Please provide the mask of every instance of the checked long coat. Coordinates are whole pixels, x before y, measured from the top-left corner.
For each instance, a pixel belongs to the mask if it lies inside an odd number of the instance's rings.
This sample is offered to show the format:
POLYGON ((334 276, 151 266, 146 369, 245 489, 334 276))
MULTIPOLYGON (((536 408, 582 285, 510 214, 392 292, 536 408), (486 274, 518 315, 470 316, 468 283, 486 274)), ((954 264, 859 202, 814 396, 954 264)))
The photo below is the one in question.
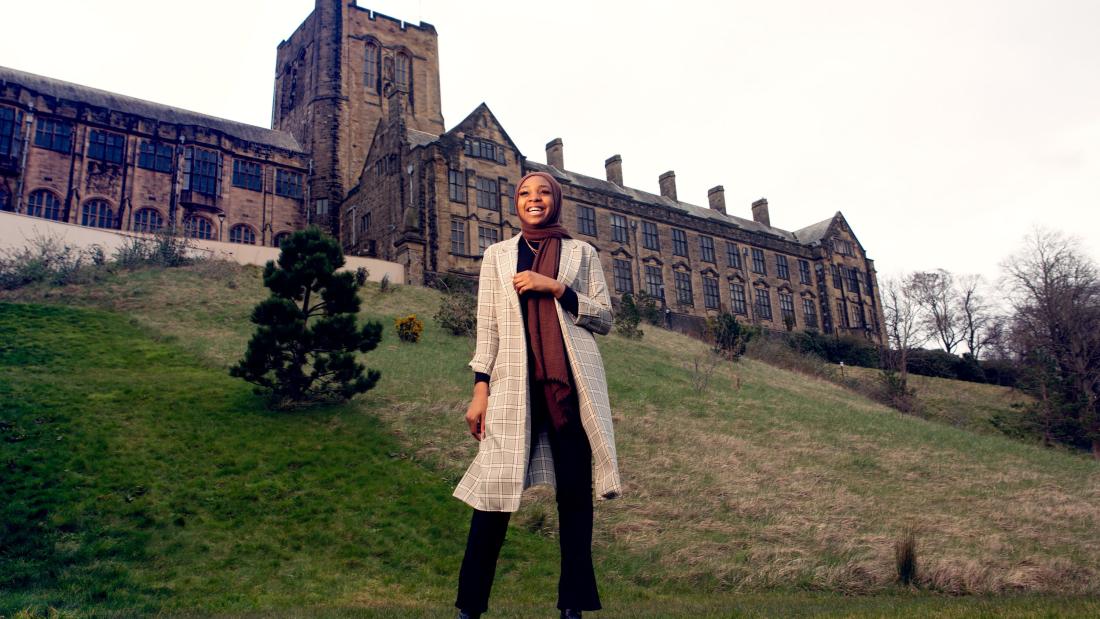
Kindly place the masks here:
MULTIPOLYGON (((491 375, 484 438, 479 442, 477 455, 457 487, 453 495, 480 511, 518 511, 523 490, 536 484, 555 485, 554 465, 546 431, 539 434, 532 449, 530 401, 525 330, 518 296, 512 285, 521 238, 519 234, 485 249, 479 280, 476 351, 469 365, 474 371, 491 375)), ((557 313, 578 395, 581 421, 593 452, 593 476, 596 496, 606 499, 616 498, 621 492, 608 392, 602 360, 593 335, 609 333, 612 322, 609 296, 596 249, 584 241, 563 238, 557 280, 572 288, 578 296, 578 313, 575 318, 556 303, 557 313)))

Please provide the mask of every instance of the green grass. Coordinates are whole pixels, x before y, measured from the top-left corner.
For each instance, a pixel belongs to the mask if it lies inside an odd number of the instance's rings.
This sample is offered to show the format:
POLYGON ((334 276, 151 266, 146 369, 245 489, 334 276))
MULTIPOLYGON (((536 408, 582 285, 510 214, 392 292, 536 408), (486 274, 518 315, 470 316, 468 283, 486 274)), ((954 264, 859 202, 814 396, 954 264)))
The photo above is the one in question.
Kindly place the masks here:
MULTIPOLYGON (((384 374, 378 388, 342 407, 269 414, 247 385, 228 378, 224 370, 239 357, 251 331, 248 312, 264 294, 257 270, 212 263, 186 269, 121 272, 91 286, 41 287, 0 295, 0 331, 0 397, 3 407, 3 523, 16 522, 17 546, 5 538, 0 569, 0 615, 51 605, 95 611, 174 610, 233 616, 447 616, 470 512, 449 494, 475 449, 461 420, 470 391, 471 340, 444 334, 431 319, 439 300, 433 291, 403 285, 383 295, 374 284, 365 288, 362 318, 383 320, 386 338, 364 361, 384 374), (412 312, 426 321, 421 344, 401 344, 393 334, 393 317, 412 312)), ((1096 594, 1100 560, 1100 466, 1085 458, 899 414, 833 385, 752 361, 718 365, 706 392, 693 389, 694 360, 708 364, 704 345, 650 326, 641 342, 602 337, 626 494, 622 500, 597 504, 596 561, 607 616, 1090 616, 1098 603, 1075 594, 1096 594), (920 593, 893 586, 892 542, 909 525, 917 527, 920 593), (935 592, 1002 595, 944 597, 935 592)), ((552 493, 535 490, 515 516, 492 597, 501 616, 546 616, 553 605, 558 561, 552 493)))

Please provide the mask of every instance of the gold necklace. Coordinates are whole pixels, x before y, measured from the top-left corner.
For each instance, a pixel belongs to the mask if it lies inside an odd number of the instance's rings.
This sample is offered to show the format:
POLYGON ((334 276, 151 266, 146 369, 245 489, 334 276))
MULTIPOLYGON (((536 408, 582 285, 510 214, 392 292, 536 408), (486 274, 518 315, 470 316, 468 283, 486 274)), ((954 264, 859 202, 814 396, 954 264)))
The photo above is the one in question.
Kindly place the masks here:
POLYGON ((539 250, 539 249, 532 245, 528 239, 524 236, 521 235, 521 237, 534 254, 537 255, 539 250))

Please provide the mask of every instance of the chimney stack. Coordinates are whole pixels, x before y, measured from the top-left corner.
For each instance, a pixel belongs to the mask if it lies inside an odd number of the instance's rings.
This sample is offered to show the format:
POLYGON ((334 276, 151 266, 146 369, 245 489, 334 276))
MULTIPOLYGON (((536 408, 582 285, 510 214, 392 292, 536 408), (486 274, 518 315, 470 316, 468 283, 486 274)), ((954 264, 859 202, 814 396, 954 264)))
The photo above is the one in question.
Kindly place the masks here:
POLYGON ((663 197, 666 197, 676 201, 677 197, 674 171, 670 170, 660 175, 659 179, 660 193, 663 197))
POLYGON ((622 164, 622 160, 620 155, 616 154, 607 159, 605 162, 606 180, 618 186, 623 187, 622 164))
POLYGON ((723 214, 726 214, 726 208, 724 196, 724 188, 721 184, 708 190, 709 207, 723 214))
POLYGON ((555 138, 546 144, 546 160, 548 165, 564 171, 563 150, 563 143, 561 138, 555 138))
POLYGON ((753 220, 771 228, 768 202, 766 198, 762 198, 752 203, 752 208, 753 220))

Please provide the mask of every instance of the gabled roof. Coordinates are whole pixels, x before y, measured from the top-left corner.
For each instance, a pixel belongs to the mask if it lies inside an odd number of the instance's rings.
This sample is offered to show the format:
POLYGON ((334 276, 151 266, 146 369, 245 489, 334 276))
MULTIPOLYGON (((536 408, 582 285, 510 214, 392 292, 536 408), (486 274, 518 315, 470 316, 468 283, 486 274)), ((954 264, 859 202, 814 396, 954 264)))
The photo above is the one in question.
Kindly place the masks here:
POLYGON ((16 84, 39 95, 77 103, 81 103, 168 123, 207 127, 239 139, 296 152, 304 151, 294 136, 287 132, 274 130, 220 118, 64 81, 0 66, 0 84, 16 84))
POLYGON ((801 243, 809 245, 810 244, 820 243, 828 234, 834 221, 841 215, 839 211, 828 219, 816 223, 798 230, 793 233, 801 243))
POLYGON ((507 143, 507 145, 522 156, 521 151, 510 137, 501 124, 489 108, 486 103, 482 102, 481 104, 459 123, 439 137, 455 135, 457 132, 468 133, 476 133, 475 120, 482 113, 487 114, 507 143))
POLYGON ((560 169, 528 160, 524 163, 529 170, 545 172, 574 185, 601 192, 625 197, 642 203, 672 208, 693 216, 729 224, 753 233, 768 234, 784 240, 798 243, 799 239, 792 233, 781 229, 764 225, 756 221, 722 213, 712 208, 698 206, 628 187, 621 187, 608 181, 560 169))

